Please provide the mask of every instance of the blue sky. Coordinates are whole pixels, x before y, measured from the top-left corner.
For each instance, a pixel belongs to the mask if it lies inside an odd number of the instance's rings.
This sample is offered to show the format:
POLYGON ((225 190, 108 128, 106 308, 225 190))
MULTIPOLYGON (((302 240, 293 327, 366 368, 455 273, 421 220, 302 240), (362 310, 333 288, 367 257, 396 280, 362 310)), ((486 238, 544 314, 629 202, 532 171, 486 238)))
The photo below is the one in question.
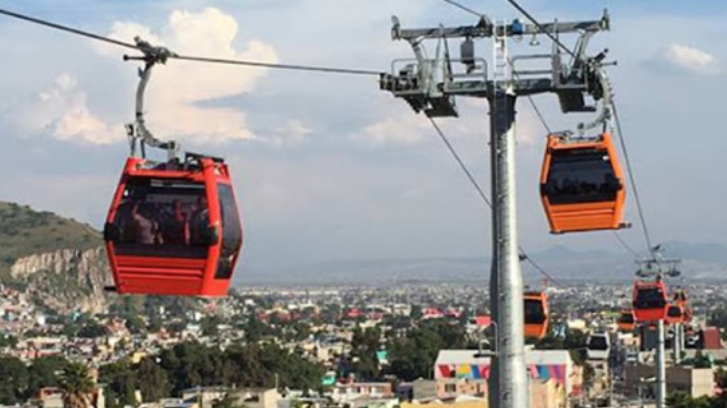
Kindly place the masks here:
MULTIPOLYGON (((246 233, 245 256, 253 264, 291 263, 324 259, 489 255, 490 217, 480 200, 424 118, 416 116, 405 103, 379 91, 376 78, 217 67, 173 61, 156 69, 149 90, 148 119, 158 136, 177 135, 187 149, 226 156, 232 166, 246 233)), ((727 49, 723 45, 727 7, 716 1, 701 1, 698 8, 684 3, 611 1, 591 2, 533 0, 520 2, 541 20, 598 19, 604 6, 610 10, 613 30, 593 40, 592 52, 608 47, 619 66, 609 68, 647 220, 655 241, 726 242, 723 209, 727 194, 722 175, 727 174, 723 95, 727 94, 727 49)), ((0 167, 7 178, 0 186, 0 199, 17 201, 101 226, 127 150, 121 125, 133 119, 136 66, 121 61, 122 49, 107 48, 78 38, 0 16, 0 47, 4 60, 0 82, 0 129, 4 136, 0 167)), ((83 0, 0 2, 0 6, 123 39, 136 33, 165 44, 181 53, 306 64, 388 70, 392 59, 412 56, 407 44, 389 40, 390 15, 398 15, 404 27, 473 24, 473 17, 438 0, 327 0, 111 1, 83 0)), ((518 174, 520 234, 523 245, 534 251, 553 245, 621 252, 610 232, 551 237, 537 194, 537 180, 546 135, 524 98, 518 102, 519 119, 518 174)), ((461 99, 462 118, 440 123, 483 186, 488 190, 487 105, 479 101, 461 99)), ((589 116, 561 114, 553 94, 534 98, 554 129, 567 129, 589 116)), ((495 17, 511 19, 520 16, 503 1, 462 2, 495 17)), ((643 246, 639 228, 622 233, 633 246, 643 246)), ((628 219, 637 223, 633 194, 628 195, 628 219)), ((511 48, 511 53, 532 52, 525 41, 511 48)), ((490 55, 489 44, 481 44, 482 55, 490 55)))

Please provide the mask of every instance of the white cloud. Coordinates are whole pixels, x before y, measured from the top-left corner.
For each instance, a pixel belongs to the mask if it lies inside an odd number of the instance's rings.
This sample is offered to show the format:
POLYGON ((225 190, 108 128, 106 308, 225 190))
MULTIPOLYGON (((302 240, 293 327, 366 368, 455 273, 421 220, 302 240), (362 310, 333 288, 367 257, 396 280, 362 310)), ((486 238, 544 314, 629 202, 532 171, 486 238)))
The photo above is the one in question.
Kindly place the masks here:
POLYGON ((18 102, 4 113, 6 122, 21 133, 37 134, 43 132, 48 132, 59 140, 89 142, 99 144, 107 144, 116 142, 123 139, 124 135, 123 127, 119 125, 110 125, 92 114, 87 107, 85 92, 79 89, 76 79, 67 73, 58 76, 52 84, 42 91, 18 102))
MULTIPOLYGON (((160 138, 194 135, 195 142, 209 143, 238 139, 250 139, 255 137, 247 126, 245 113, 233 108, 214 108, 196 106, 200 102, 233 96, 251 91, 265 74, 265 69, 172 60, 165 66, 156 67, 147 90, 148 123, 151 129, 160 138)), ((238 33, 238 23, 234 18, 215 8, 207 8, 198 13, 176 10, 171 15, 166 26, 158 34, 135 23, 120 22, 113 25, 111 38, 132 42, 136 34, 156 45, 163 44, 177 54, 212 57, 224 59, 237 59, 273 63, 278 62, 277 54, 271 46, 256 40, 249 41, 243 50, 236 49, 234 43, 238 33)))
POLYGON ((707 52, 694 47, 673 43, 661 51, 660 60, 671 65, 671 66, 688 72, 693 74, 708 75, 712 75, 721 73, 722 69, 718 61, 714 56, 707 52))
POLYGON ((400 116, 385 118, 366 127, 361 131, 351 136, 352 139, 363 140, 370 142, 373 146, 390 145, 412 145, 423 141, 426 137, 431 125, 425 116, 422 114, 417 115, 412 112, 406 112, 400 116))
MULTIPOLYGON (((248 128, 245 112, 233 108, 200 106, 205 102, 250 92, 266 73, 266 69, 172 60, 155 68, 145 95, 145 111, 148 128, 159 139, 188 139, 195 143, 222 143, 230 140, 253 139, 255 134, 248 128)), ((125 137, 124 127, 101 115, 87 103, 88 96, 97 101, 105 98, 94 94, 88 94, 79 84, 93 83, 95 79, 88 70, 76 77, 66 74, 58 76, 53 85, 29 97, 23 98, 2 112, 3 119, 18 129, 31 134, 46 132, 60 140, 105 144, 117 142, 125 137)), ((276 63, 278 59, 275 50, 267 44, 257 40, 248 41, 243 47, 236 47, 238 24, 234 18, 214 8, 207 8, 199 12, 177 10, 171 13, 166 25, 158 33, 135 22, 117 22, 113 24, 109 37, 131 43, 138 36, 156 46, 166 46, 178 54, 276 63)), ((128 104, 134 104, 133 96, 137 82, 114 76, 119 75, 116 71, 103 73, 105 80, 124 91, 113 92, 120 97, 129 97, 128 104)), ((99 56, 120 61, 119 53, 138 54, 131 50, 125 50, 105 44, 93 47, 99 56)), ((307 129, 300 123, 293 122, 287 130, 299 139, 305 136, 307 129)))
POLYGON ((283 126, 276 129, 269 134, 262 134, 257 137, 256 141, 269 144, 280 147, 297 145, 305 141, 313 131, 313 130, 309 128, 301 121, 297 119, 291 119, 283 126))
MULTIPOLYGON (((362 131, 352 134, 351 139, 365 141, 374 146, 397 145, 414 145, 437 139, 437 133, 427 117, 423 114, 416 114, 404 106, 400 106, 401 110, 397 109, 390 115, 365 127, 362 131)), ((459 108, 459 117, 447 120, 443 118, 434 119, 449 140, 463 139, 479 143, 489 138, 489 106, 485 99, 477 98, 459 97, 457 101, 459 108)), ((536 145, 545 138, 544 131, 538 121, 529 103, 527 108, 518 115, 516 127, 518 145, 528 148, 536 145)), ((403 101, 395 101, 405 106, 403 101)))

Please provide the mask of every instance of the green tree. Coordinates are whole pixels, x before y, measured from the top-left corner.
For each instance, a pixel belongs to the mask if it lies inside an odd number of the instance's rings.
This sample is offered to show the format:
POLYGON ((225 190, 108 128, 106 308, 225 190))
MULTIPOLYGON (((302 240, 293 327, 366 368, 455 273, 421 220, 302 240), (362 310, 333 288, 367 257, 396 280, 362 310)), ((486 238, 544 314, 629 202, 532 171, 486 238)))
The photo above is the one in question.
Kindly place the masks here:
POLYGON ((249 343, 259 342, 266 333, 267 326, 262 322, 254 315, 251 315, 248 319, 246 323, 243 328, 245 337, 245 340, 249 343))
POLYGON ((423 311, 421 306, 419 305, 412 305, 410 312, 410 318, 415 321, 417 321, 421 319, 423 315, 423 311))
POLYGON ((135 314, 128 314, 124 316, 125 322, 125 326, 131 334, 139 334, 145 331, 146 324, 142 318, 135 314))
POLYGON ((139 390, 141 391, 142 397, 144 402, 152 402, 157 401, 162 398, 170 396, 171 388, 167 373, 157 364, 154 357, 146 357, 140 361, 138 367, 136 367, 139 390))
POLYGON ((89 396, 94 390, 95 386, 94 382, 90 376, 88 368, 84 365, 80 363, 73 362, 66 365, 59 379, 59 386, 62 396, 64 408, 87 408, 89 404, 89 396))
POLYGON ((12 348, 16 346, 18 340, 15 336, 9 335, 0 335, 0 348, 8 347, 12 348))
POLYGON ((373 380, 379 378, 379 366, 376 354, 380 347, 380 341, 381 331, 377 328, 363 330, 358 326, 354 331, 351 345, 352 349, 351 355, 355 360, 353 365, 353 369, 357 376, 365 380, 373 380))
POLYGON ((90 321, 85 323, 77 333, 77 336, 81 338, 95 338, 102 337, 108 335, 108 329, 104 326, 95 321, 90 321))
POLYGON ((136 374, 131 367, 127 359, 123 359, 101 367, 100 374, 100 381, 107 384, 107 392, 106 405, 110 408, 121 408, 127 405, 135 406, 138 402, 136 401, 135 392, 137 388, 137 381, 136 374))
POLYGON ((389 352, 390 367, 388 373, 396 376, 406 381, 410 381, 420 378, 431 378, 432 369, 438 353, 440 349, 445 348, 441 335, 436 331, 428 327, 420 327, 409 332, 406 337, 391 341, 388 348, 389 352))
POLYGON ((204 336, 217 336, 219 333, 218 325, 222 323, 221 319, 216 316, 206 316, 201 320, 200 325, 201 329, 204 336))
POLYGON ((297 322, 293 324, 293 329, 295 333, 294 339, 297 341, 301 341, 307 339, 312 333, 310 324, 305 322, 297 322))
POLYGON ((168 326, 167 329, 170 333, 180 333, 186 329, 187 325, 188 324, 184 321, 179 320, 171 322, 168 326))
MULTIPOLYGON (((721 368, 715 373, 715 380, 716 384, 719 388, 723 390, 727 390, 727 371, 721 368)), ((714 398, 714 407, 727 407, 727 391, 724 391, 720 394, 714 398)))
POLYGON ((29 379, 28 369, 22 361, 14 357, 0 357, 0 404, 9 405, 13 405, 22 401, 22 397, 27 390, 29 379))
POLYGON ((156 333, 159 332, 162 327, 162 320, 160 316, 156 313, 154 313, 150 316, 149 321, 149 323, 147 328, 148 332, 152 333, 156 333))
POLYGON ((69 362, 63 356, 48 356, 35 359, 32 364, 28 369, 29 375, 29 380, 28 387, 25 394, 25 398, 34 398, 40 389, 46 387, 54 387, 58 386, 58 377, 57 373, 61 372, 69 362))
POLYGON ((667 397, 666 401, 666 405, 670 408, 721 408, 725 405, 715 405, 715 399, 711 399, 707 397, 693 398, 684 393, 678 392, 667 397))

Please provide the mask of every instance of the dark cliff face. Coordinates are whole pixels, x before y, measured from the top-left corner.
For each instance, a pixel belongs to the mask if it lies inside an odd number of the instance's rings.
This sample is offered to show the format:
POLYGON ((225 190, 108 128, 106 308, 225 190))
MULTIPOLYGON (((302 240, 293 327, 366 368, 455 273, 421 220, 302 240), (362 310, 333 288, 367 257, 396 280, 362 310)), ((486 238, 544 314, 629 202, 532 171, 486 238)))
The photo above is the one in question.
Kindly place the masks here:
POLYGON ((105 292, 102 288, 112 284, 112 277, 108 265, 104 247, 99 247, 87 250, 68 249, 36 254, 18 259, 10 269, 12 279, 26 287, 26 294, 35 301, 60 312, 68 312, 72 310, 77 310, 94 313, 99 313, 106 309, 113 295, 105 292))
POLYGON ((4 202, 0 202, 0 283, 8 283, 23 288, 29 298, 60 312, 75 310, 94 312, 100 312, 109 304, 113 294, 104 293, 103 286, 112 284, 112 277, 108 265, 101 234, 88 225, 45 211, 36 211, 27 206, 4 202))

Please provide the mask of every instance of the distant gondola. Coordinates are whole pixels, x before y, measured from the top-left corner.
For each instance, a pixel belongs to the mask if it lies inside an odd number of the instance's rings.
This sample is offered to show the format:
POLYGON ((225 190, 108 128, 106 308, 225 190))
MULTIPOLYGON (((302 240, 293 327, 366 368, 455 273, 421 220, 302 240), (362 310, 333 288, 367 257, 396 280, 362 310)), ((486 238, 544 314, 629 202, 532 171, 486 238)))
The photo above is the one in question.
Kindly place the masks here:
POLYGON ((682 306, 676 303, 671 303, 668 308, 665 320, 667 324, 680 324, 684 323, 684 310, 682 306))
POLYGON ((625 309, 620 312, 617 323, 619 330, 626 332, 632 332, 634 329, 636 324, 636 320, 632 309, 625 309))
POLYGON ((643 322, 656 321, 665 319, 667 312, 668 305, 666 288, 662 280, 654 281, 636 281, 634 285, 633 294, 633 308, 636 319, 643 322))
POLYGON ((676 290, 673 297, 673 301, 681 305, 685 305, 688 301, 688 297, 685 289, 679 289, 677 290, 676 290))
POLYGON ((545 337, 549 326, 549 313, 547 295, 545 292, 526 292, 524 296, 525 324, 525 334, 526 338, 534 338, 539 339, 545 337))
POLYGON ((610 340, 608 334, 600 332, 602 333, 592 333, 588 338, 586 343, 586 347, 587 355, 589 360, 607 360, 609 356, 610 352, 610 340))

